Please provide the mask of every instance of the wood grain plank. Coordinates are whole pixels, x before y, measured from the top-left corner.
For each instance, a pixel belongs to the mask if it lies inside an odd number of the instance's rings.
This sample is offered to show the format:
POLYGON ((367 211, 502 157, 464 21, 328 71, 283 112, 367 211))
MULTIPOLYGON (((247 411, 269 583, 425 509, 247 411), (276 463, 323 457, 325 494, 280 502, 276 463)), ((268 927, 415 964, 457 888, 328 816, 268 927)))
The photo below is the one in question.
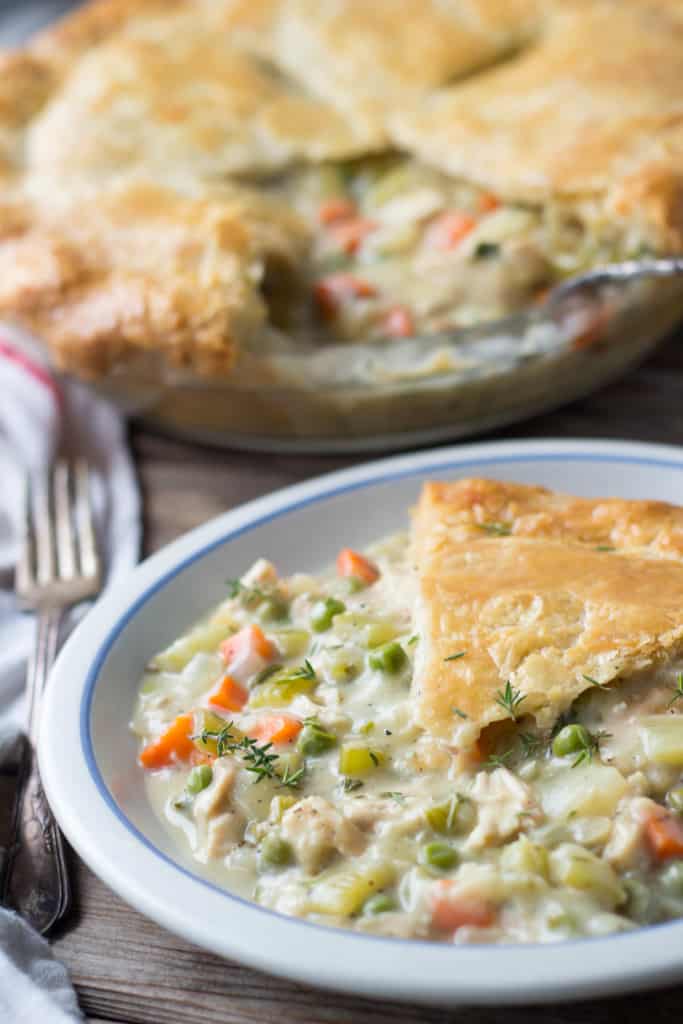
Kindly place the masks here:
MULTIPOLYGON (((469 1008, 451 1011, 364 1000, 319 991, 267 976, 212 956, 167 933, 124 904, 72 856, 76 903, 73 915, 55 941, 56 952, 69 966, 84 1008, 94 1024, 267 1024, 449 1024, 466 1019, 467 1024, 619 1024, 640 1024, 649 1017, 676 1020, 683 1012, 683 987, 656 993, 565 1006, 507 1009, 469 1008)), ((178 534, 235 505, 282 486, 363 460, 352 457, 305 457, 244 454, 190 446, 137 428, 131 433, 145 499, 146 551, 155 550, 178 534)), ((666 343, 646 364, 598 394, 556 412, 488 435, 492 438, 602 437, 629 438, 683 445, 683 336, 666 343)), ((409 960, 409 947, 400 953, 409 960)))

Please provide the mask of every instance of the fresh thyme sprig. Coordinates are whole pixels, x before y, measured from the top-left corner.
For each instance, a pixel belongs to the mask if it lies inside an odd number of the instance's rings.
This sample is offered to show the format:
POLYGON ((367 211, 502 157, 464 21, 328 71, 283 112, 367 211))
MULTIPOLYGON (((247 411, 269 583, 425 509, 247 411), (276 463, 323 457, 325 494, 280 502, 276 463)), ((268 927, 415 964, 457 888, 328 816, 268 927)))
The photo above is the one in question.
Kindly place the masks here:
POLYGON ((305 679, 314 680, 317 678, 315 670, 309 660, 305 659, 303 666, 288 673, 288 678, 293 679, 297 679, 301 678, 305 679))
POLYGON ((508 712, 513 721, 517 721, 517 712, 520 704, 526 699, 526 695, 522 694, 519 690, 512 686, 509 680, 506 683, 504 690, 498 690, 496 694, 496 703, 501 707, 508 712))
POLYGON ((486 533, 493 536, 509 536, 512 532, 512 528, 508 523, 491 521, 493 522, 477 523, 477 528, 486 533))
POLYGON ((296 787, 303 776, 303 768, 291 773, 288 765, 281 776, 274 766, 280 757, 275 753, 271 753, 272 743, 259 744, 256 739, 246 736, 237 739, 233 732, 234 724, 231 720, 219 730, 202 730, 200 737, 203 744, 215 739, 217 757, 222 757, 229 753, 241 756, 245 769, 256 776, 255 783, 265 778, 276 780, 288 787, 296 787))
POLYGON ((670 707, 683 697, 683 672, 679 672, 676 677, 676 683, 674 687, 674 692, 672 697, 666 707, 670 707))
POLYGON ((482 766, 486 769, 492 769, 506 766, 515 753, 514 748, 510 748, 498 754, 490 754, 482 766))
POLYGON ((609 738, 611 734, 603 730, 591 734, 586 728, 582 744, 577 756, 572 763, 572 768, 591 761, 594 754, 598 754, 601 740, 609 738))
POLYGON ((522 750, 523 757, 530 757, 534 756, 542 750, 545 744, 543 739, 533 733, 521 732, 519 738, 522 750))
POLYGON ((466 655, 466 651, 459 651, 444 658, 444 662, 449 662, 458 660, 462 658, 466 655))
POLYGON ((609 688, 605 683, 600 682, 594 678, 584 673, 582 676, 584 680, 585 680, 593 686, 600 688, 605 690, 609 688))

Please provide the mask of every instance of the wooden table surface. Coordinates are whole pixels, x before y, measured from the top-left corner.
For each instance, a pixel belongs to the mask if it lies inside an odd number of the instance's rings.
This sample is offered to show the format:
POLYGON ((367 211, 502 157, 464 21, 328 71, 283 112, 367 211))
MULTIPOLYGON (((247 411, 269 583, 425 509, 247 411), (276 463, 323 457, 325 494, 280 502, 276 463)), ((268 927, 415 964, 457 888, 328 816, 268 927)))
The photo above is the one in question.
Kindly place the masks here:
MULTIPOLYGON (((659 1015, 672 1018, 683 1013, 683 987, 659 993, 551 1008, 523 1008, 507 1010, 468 1009, 457 1013, 363 1000, 326 993, 278 980, 214 957, 163 931, 121 902, 72 855, 71 867, 75 888, 75 909, 54 941, 57 953, 69 966, 84 1009, 93 1021, 114 1021, 123 1024, 271 1024, 439 1024, 464 1019, 473 1024, 576 1024, 580 1021, 595 1024, 615 1020, 628 1024, 659 1015)), ((144 494, 146 551, 151 552, 184 531, 240 503, 280 487, 358 461, 351 458, 261 456, 204 449, 166 440, 136 428, 131 434, 144 494)), ((497 433, 495 438, 594 437, 629 438, 683 445, 683 335, 666 343, 645 365, 600 393, 557 412, 497 433)))

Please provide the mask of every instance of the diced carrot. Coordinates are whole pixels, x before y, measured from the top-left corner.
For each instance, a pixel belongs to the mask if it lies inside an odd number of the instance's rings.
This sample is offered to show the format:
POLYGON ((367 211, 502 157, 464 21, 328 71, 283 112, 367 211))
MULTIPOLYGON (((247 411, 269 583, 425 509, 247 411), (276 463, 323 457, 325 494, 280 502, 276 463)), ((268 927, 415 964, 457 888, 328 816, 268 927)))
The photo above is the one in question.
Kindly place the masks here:
POLYGON ((328 319, 335 318, 343 302, 348 299, 372 297, 377 294, 376 288, 369 282, 352 274, 344 272, 337 272, 320 279, 316 284, 314 290, 314 298, 322 314, 328 319))
POLYGON ((461 927, 467 925, 482 927, 490 926, 495 920, 496 916, 495 909, 489 901, 472 896, 466 896, 452 891, 452 880, 443 880, 436 883, 431 903, 432 925, 437 931, 452 933, 461 927))
POLYGON ((480 212, 485 213, 492 212, 500 207, 501 203, 500 199, 494 194, 490 192, 484 192, 479 197, 477 206, 480 212))
POLYGON ((388 336, 397 338, 410 337, 415 334, 415 324, 411 312, 404 306, 398 305, 389 309, 382 321, 382 329, 388 336))
POLYGON ((140 754, 139 759, 143 767, 148 770, 156 770, 175 763, 189 760, 195 749, 191 736, 194 730, 194 717, 191 713, 178 716, 165 732, 156 740, 146 746, 140 754))
POLYGON ((380 576, 380 572, 376 565, 366 558, 348 547, 340 551, 338 555, 336 564, 338 575, 345 577, 356 577, 368 584, 374 583, 380 576))
POLYGON ((220 649, 226 664, 238 656, 253 653, 266 660, 271 660, 277 653, 275 646, 268 640, 258 625, 248 625, 222 643, 220 649))
POLYGON ((265 715, 260 718, 248 728, 248 735, 262 743, 269 742, 275 744, 283 744, 292 742, 298 735, 302 728, 302 722, 293 716, 284 714, 274 714, 272 715, 265 715))
POLYGON ((437 217, 428 227, 425 234, 425 244, 430 248, 445 251, 453 249, 476 227, 477 222, 475 218, 467 213, 455 210, 446 212, 437 217))
POLYGON ((247 701, 249 696, 248 691, 229 675, 225 675, 215 690, 209 696, 209 704, 227 711, 235 712, 240 711, 247 701))
POLYGON ((333 222, 329 227, 329 231, 339 248, 347 254, 353 254, 359 249, 367 236, 377 229, 377 223, 371 219, 360 217, 353 217, 333 222))
POLYGON ((656 814, 649 818, 645 826, 645 835, 652 854, 659 860, 666 860, 670 858, 683 856, 683 824, 670 814, 665 812, 660 815, 656 814))
POLYGON ((357 213, 357 208, 353 201, 347 198, 341 197, 334 197, 322 202, 318 210, 318 217, 321 224, 326 225, 332 224, 338 221, 355 217, 357 213))

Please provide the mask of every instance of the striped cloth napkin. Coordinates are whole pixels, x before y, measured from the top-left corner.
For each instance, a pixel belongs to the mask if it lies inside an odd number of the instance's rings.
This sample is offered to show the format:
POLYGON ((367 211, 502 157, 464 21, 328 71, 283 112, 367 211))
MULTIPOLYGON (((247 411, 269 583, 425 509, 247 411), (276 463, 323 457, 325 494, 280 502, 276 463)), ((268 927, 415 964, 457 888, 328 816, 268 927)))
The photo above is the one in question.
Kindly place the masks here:
MULTIPOLYGON (((46 473, 58 448, 67 454, 84 456, 94 469, 94 497, 96 526, 107 569, 107 585, 128 572, 138 559, 141 530, 139 491, 126 441, 125 426, 117 410, 76 381, 57 381, 28 338, 0 325, 0 581, 0 764, 13 753, 23 717, 23 693, 27 659, 34 637, 34 618, 18 610, 13 593, 13 570, 17 555, 21 523, 24 473, 46 473)), ((0 1021, 57 1024, 80 1018, 66 971, 52 956, 49 946, 14 914, 0 908, 0 1021)), ((66 627, 71 629, 85 609, 74 610, 66 627)))

